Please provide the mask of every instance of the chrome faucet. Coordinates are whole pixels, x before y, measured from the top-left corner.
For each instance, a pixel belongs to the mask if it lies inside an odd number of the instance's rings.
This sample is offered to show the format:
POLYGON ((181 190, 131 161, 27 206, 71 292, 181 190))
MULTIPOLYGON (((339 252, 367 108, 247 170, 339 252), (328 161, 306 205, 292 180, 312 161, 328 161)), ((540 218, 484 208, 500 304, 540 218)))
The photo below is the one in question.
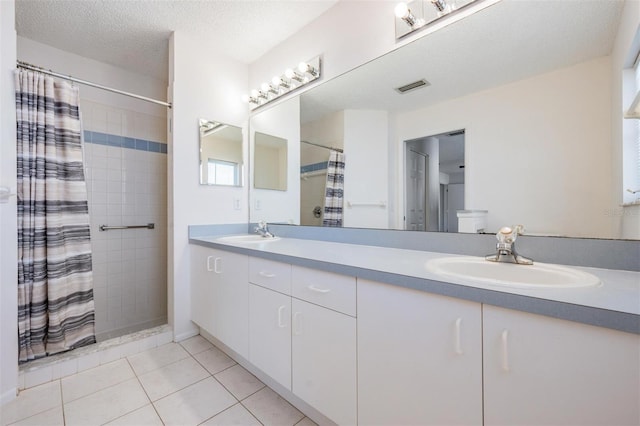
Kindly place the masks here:
POLYGON ((513 228, 509 227, 504 227, 500 229, 496 235, 498 241, 496 245, 496 253, 494 254, 485 256, 485 260, 496 262, 508 262, 525 265, 533 265, 533 260, 522 256, 517 253, 515 247, 515 243, 517 236, 522 234, 524 230, 523 225, 518 225, 513 228))
POLYGON ((259 233, 262 237, 267 238, 272 238, 275 236, 269 231, 267 222, 265 221, 259 221, 257 226, 254 231, 257 233, 259 233))

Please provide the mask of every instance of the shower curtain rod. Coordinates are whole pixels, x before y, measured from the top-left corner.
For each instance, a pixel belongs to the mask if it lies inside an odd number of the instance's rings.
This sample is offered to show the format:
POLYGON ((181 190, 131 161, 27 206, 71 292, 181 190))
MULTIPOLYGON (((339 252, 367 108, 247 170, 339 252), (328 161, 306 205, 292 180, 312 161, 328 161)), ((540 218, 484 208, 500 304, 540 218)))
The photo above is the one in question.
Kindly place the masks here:
POLYGON ((343 149, 338 148, 330 147, 323 145, 315 143, 310 142, 308 141, 302 140, 299 142, 303 143, 330 150, 336 151, 342 153, 343 153, 343 149))
POLYGON ((36 71, 56 77, 88 86, 135 98, 145 101, 172 108, 172 104, 167 102, 154 99, 139 95, 116 89, 94 83, 58 73, 22 61, 17 61, 17 67, 20 68, 36 71))

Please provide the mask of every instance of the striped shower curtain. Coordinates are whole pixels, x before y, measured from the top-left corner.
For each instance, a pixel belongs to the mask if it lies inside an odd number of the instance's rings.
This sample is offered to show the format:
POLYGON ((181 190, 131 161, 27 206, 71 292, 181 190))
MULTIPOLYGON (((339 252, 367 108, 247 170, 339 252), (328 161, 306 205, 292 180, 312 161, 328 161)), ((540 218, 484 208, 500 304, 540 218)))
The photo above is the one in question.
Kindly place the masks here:
POLYGON ((325 198, 323 220, 322 225, 326 227, 343 227, 343 198, 344 176, 345 159, 344 154, 337 151, 332 150, 330 154, 327 170, 327 178, 325 192, 325 198))
POLYGON ((81 127, 78 104, 78 89, 65 82, 58 82, 40 73, 19 70, 15 72, 17 123, 18 241, 18 315, 19 361, 23 362, 60 352, 95 342, 91 246, 86 184, 84 176, 81 127))

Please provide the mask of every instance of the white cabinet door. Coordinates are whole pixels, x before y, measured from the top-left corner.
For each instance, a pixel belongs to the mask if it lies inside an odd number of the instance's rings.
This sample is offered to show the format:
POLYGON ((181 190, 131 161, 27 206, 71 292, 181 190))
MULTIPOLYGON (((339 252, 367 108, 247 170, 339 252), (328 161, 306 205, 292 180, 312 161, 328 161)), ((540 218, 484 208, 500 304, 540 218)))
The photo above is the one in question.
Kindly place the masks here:
POLYGON ((249 290, 249 361, 265 373, 291 391, 291 297, 250 283, 249 290))
POLYGON ((484 375, 485 425, 640 425, 640 336, 632 334, 485 305, 483 322, 484 332, 484 375))
POLYGON ((195 245, 190 245, 191 269, 191 320, 204 330, 213 335, 216 335, 214 307, 215 301, 215 289, 214 266, 216 255, 220 255, 215 250, 195 245))
POLYGON ((292 392, 339 425, 356 425, 357 419, 356 338, 356 319, 347 315, 303 301, 294 298, 292 302, 293 318, 292 361, 293 367, 292 392))
POLYGON ((482 425, 482 359, 481 304, 432 294, 420 291, 358 279, 358 420, 362 425, 482 425))
POLYGON ((221 251, 219 260, 214 264, 215 290, 215 303, 216 337, 225 344, 244 358, 248 358, 249 307, 248 256, 221 251))
POLYGON ((191 318, 194 323, 246 358, 248 354, 248 256, 203 247, 191 244, 191 318))

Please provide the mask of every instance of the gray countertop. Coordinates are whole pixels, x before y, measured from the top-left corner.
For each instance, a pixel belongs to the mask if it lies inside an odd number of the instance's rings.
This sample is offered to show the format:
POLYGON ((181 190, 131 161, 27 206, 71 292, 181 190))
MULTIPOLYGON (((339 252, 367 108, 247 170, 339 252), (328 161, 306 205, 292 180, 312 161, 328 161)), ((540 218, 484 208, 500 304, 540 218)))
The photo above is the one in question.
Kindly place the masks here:
POLYGON ((451 254, 414 250, 291 238, 282 238, 275 241, 252 243, 221 241, 220 235, 191 237, 189 243, 312 268, 319 269, 453 297, 614 329, 632 333, 640 334, 640 272, 571 266, 576 269, 596 275, 603 284, 596 287, 570 288, 517 288, 437 275, 427 269, 425 264, 432 259, 457 256, 451 254))

